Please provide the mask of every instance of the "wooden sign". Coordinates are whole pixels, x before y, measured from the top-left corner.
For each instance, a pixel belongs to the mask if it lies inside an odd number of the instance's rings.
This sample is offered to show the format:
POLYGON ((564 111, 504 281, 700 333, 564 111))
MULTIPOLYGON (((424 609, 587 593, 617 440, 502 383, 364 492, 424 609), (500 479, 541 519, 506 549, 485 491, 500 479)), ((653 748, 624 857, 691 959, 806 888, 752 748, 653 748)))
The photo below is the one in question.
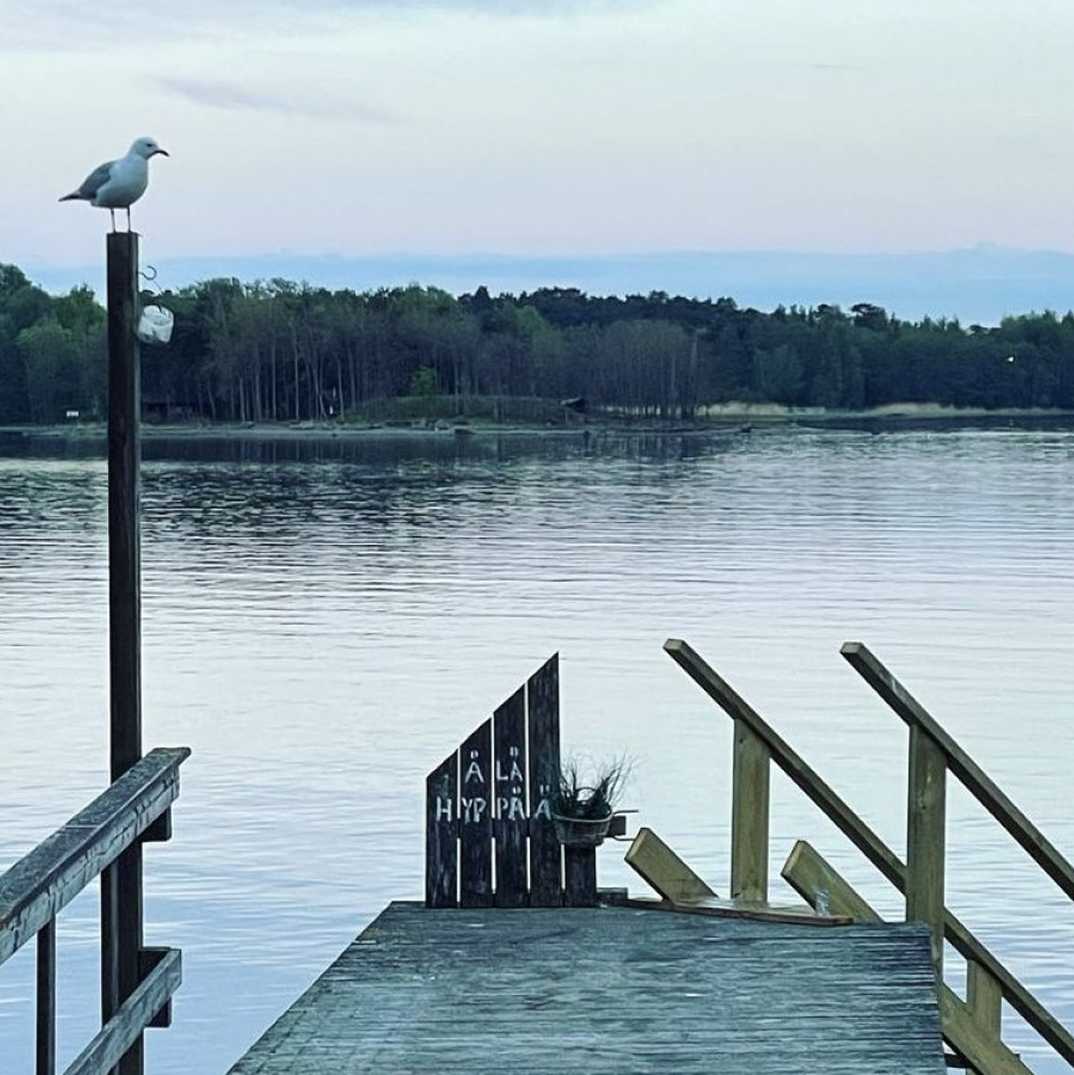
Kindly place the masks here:
POLYGON ((564 853, 555 833, 551 812, 560 772, 559 687, 558 654, 553 657, 493 713, 460 747, 428 776, 426 790, 426 907, 461 907, 591 906, 596 903, 595 851, 567 849, 565 888, 564 853))

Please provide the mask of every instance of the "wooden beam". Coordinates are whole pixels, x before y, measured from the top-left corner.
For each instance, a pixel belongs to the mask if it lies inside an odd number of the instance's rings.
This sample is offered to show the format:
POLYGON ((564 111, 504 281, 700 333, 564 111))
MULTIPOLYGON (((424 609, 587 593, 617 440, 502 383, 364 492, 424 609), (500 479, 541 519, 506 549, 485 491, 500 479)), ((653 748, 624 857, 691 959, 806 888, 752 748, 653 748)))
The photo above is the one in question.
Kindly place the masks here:
POLYGON ((794 845, 781 871, 781 876, 809 904, 818 912, 827 913, 835 912, 847 915, 859 922, 881 922, 880 915, 839 874, 805 841, 799 840, 794 845))
MULTIPOLYGON (((905 893, 905 864, 879 837, 767 722, 754 710, 685 641, 669 638, 664 647, 673 660, 732 718, 745 720, 767 744, 774 760, 792 781, 899 891, 905 893)), ((1074 1037, 1056 1018, 949 909, 945 914, 945 936, 962 956, 980 962, 999 982, 1005 999, 1069 1064, 1074 1065, 1074 1037)))
POLYGON ((682 903, 648 897, 614 896, 605 896, 604 902, 611 906, 713 917, 825 928, 850 926, 853 921, 848 915, 824 915, 816 913, 808 907, 759 904, 748 902, 708 898, 682 903))
POLYGON ((683 903, 705 898, 716 898, 717 894, 650 828, 641 827, 626 853, 625 860, 660 896, 674 903, 683 903))
POLYGON ((910 732, 907 825, 906 920, 926 922, 931 930, 933 959, 939 981, 943 981, 943 955, 945 899, 945 847, 946 759, 943 753, 921 728, 912 727, 910 732))
POLYGON ((945 754, 951 771, 1041 868, 1070 898, 1074 899, 1074 867, 964 750, 906 689, 892 673, 860 642, 846 642, 841 649, 841 654, 889 706, 909 725, 923 730, 945 754))
POLYGON ((769 787, 770 753, 766 744, 743 719, 735 719, 734 727, 732 798, 730 895, 732 899, 764 903, 768 893, 769 818, 770 791, 769 787))
MULTIPOLYGON (((974 1018, 970 1009, 941 979, 937 979, 943 1034, 946 1042, 983 1075, 1032 1075, 1028 1068, 992 1032, 986 1032, 974 1018)), ((783 867, 782 876, 814 907, 849 915, 858 922, 878 922, 882 920, 876 912, 822 856, 805 841, 798 841, 783 867)))
POLYGON ((101 1075, 119 1063, 172 996, 182 982, 181 953, 172 948, 158 962, 146 979, 142 980, 88 1045, 65 1071, 64 1075, 101 1075))
POLYGON ((26 943, 103 870, 115 862, 177 797, 179 792, 179 765, 191 754, 187 748, 153 750, 99 797, 0 876, 0 965, 26 943))

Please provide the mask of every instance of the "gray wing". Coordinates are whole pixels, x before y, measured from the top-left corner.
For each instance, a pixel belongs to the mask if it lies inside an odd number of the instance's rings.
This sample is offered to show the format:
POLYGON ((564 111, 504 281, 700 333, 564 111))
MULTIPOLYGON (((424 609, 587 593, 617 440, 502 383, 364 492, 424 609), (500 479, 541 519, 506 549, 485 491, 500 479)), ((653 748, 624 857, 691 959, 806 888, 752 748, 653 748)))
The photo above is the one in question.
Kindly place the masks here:
POLYGON ((115 162, 109 161, 96 168, 83 182, 75 193, 77 198, 88 200, 92 200, 98 192, 111 178, 111 170, 115 162))

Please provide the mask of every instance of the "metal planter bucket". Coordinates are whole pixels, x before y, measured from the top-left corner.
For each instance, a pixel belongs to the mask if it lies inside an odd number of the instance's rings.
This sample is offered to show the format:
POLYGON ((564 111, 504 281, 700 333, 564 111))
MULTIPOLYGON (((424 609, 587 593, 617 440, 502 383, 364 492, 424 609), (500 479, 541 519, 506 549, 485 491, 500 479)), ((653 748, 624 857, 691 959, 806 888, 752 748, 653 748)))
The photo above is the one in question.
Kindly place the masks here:
POLYGON ((610 812, 606 817, 598 819, 582 819, 565 816, 553 813, 552 818, 557 838, 562 845, 572 847, 596 847, 601 845, 609 830, 613 816, 610 812))

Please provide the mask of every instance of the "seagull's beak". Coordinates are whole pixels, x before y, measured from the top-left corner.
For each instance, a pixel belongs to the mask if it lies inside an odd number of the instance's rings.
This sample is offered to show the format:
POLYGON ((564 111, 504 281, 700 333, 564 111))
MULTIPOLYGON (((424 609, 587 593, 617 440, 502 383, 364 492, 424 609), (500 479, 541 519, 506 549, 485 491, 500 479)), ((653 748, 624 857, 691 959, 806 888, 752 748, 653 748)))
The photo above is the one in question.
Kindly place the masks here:
POLYGON ((170 154, 165 150, 161 148, 158 148, 153 155, 162 155, 170 157, 170 154))

